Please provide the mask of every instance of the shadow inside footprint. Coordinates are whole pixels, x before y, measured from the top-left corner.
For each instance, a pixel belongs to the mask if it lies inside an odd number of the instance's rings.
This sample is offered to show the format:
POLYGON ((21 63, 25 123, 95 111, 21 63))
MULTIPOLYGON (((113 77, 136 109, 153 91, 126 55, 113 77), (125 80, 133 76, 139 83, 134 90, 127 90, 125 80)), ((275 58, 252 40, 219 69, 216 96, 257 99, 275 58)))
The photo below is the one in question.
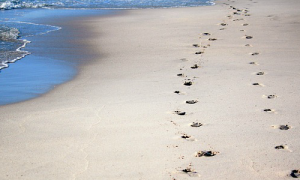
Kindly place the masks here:
POLYGON ((186 112, 178 111, 174 111, 175 114, 180 115, 182 116, 186 114, 186 112))
POLYGON ((222 26, 227 26, 229 24, 223 23, 219 24, 222 26))
POLYGON ((177 76, 182 77, 185 75, 181 73, 179 74, 177 74, 177 76))
POLYGON ((196 151, 195 157, 211 157, 216 155, 220 152, 214 151, 198 151, 197 153, 196 151))
POLYGON ((198 102, 197 100, 190 100, 186 101, 186 104, 194 104, 198 102))
POLYGON ((194 47, 201 47, 197 44, 193 44, 194 47))
POLYGON ((191 81, 188 81, 184 82, 184 85, 187 86, 191 86, 192 84, 192 82, 191 81))
POLYGON ((279 128, 281 130, 289 130, 291 127, 288 125, 280 125, 279 128))
POLYGON ((248 26, 250 24, 244 23, 246 24, 241 24, 244 26, 248 26))
POLYGON ((291 174, 290 175, 294 178, 300 178, 300 169, 296 170, 292 170, 291 174))
POLYGON ((202 123, 194 122, 191 124, 191 127, 200 127, 204 125, 202 123))
POLYGON ((244 38, 248 39, 252 39, 254 37, 250 36, 247 36, 244 38))
POLYGON ((180 94, 180 91, 174 91, 175 94, 180 94))

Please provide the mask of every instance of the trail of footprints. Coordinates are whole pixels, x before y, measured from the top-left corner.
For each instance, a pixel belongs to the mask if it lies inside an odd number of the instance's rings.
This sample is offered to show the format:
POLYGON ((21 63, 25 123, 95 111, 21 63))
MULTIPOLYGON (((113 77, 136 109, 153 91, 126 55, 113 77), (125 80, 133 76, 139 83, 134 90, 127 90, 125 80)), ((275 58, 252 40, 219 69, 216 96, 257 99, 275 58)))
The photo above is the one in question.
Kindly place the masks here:
MULTIPOLYGON (((251 16, 248 9, 241 9, 231 6, 227 3, 223 3, 230 7, 228 8, 234 11, 226 17, 229 19, 233 19, 232 21, 236 22, 246 20, 243 18, 235 18, 235 16, 244 16, 245 18, 251 16)), ((210 42, 217 41, 217 38, 211 37, 211 33, 207 32, 203 32, 202 34, 203 38, 207 36, 207 45, 202 45, 203 42, 199 44, 192 44, 193 47, 197 48, 201 48, 201 50, 195 52, 196 55, 203 55, 206 49, 210 47, 210 42)), ((185 168, 181 169, 177 169, 177 172, 180 173, 185 174, 191 177, 198 177, 201 175, 192 168, 192 162, 185 168)), ((194 157, 198 158, 203 157, 211 157, 216 156, 220 152, 209 150, 200 150, 196 151, 194 157)), ((191 88, 194 83, 195 79, 188 78, 188 77, 181 73, 180 72, 177 76, 186 78, 183 85, 191 88)), ((282 131, 286 131, 292 128, 290 125, 286 124, 284 125, 274 125, 271 127, 282 131)), ((179 137, 185 140, 194 142, 197 140, 192 136, 184 133, 179 137)), ((294 178, 300 178, 300 169, 296 169, 291 171, 290 176, 294 178)), ((199 128, 203 126, 203 124, 199 122, 191 122, 190 125, 191 128, 199 128)), ((288 145, 278 145, 273 148, 279 150, 288 150, 288 145)), ((177 110, 173 114, 180 116, 184 116, 188 114, 184 111, 177 110)), ((197 100, 186 100, 186 105, 193 105, 199 102, 197 100)), ((277 95, 273 94, 269 95, 264 95, 265 98, 270 100, 277 98, 277 95)), ((220 23, 221 28, 218 30, 225 30, 229 24, 225 22, 220 23)), ((243 38, 247 41, 252 41, 250 40, 254 38, 254 37, 246 34, 243 38)), ((267 108, 262 110, 265 113, 274 113, 275 110, 267 108)), ((263 76, 267 73, 260 71, 255 73, 256 76, 263 76)), ((197 63, 190 67, 190 69, 196 69, 200 68, 199 64, 197 63)), ((255 82, 251 84, 254 86, 260 86, 262 87, 265 86, 261 83, 255 82)), ((258 52, 253 52, 249 54, 252 56, 257 56, 261 54, 258 52)), ((180 95, 186 94, 177 90, 173 93, 180 95)), ((242 23, 241 26, 244 27, 250 26, 250 23, 242 23)), ((254 61, 249 63, 251 65, 260 65, 254 61)), ((246 47, 254 47, 247 42, 246 47)), ((183 58, 181 62, 187 62, 187 59, 183 58)), ((175 125, 179 125, 173 121, 170 121, 175 125)), ((244 29, 239 31, 245 31, 244 29)), ((181 71, 184 68, 180 68, 181 71)), ((172 179, 175 180, 175 178, 172 179)))
MULTIPOLYGON (((286 124, 287 125, 273 125, 272 127, 275 129, 281 130, 282 131, 286 131, 292 128, 290 125, 286 124)), ((241 10, 232 6, 229 8, 237 11, 233 12, 234 15, 241 15, 241 13, 239 12, 243 11, 244 12, 244 16, 250 16, 250 14, 248 14, 249 10, 245 10, 241 10)), ((296 178, 300 178, 300 169, 296 170, 292 170, 290 174, 291 177, 296 178)), ((277 150, 288 150, 288 146, 286 145, 278 145, 274 147, 277 150)), ((263 97, 270 100, 270 99, 274 99, 277 98, 277 95, 273 94, 269 95, 264 95, 263 97)), ((264 111, 262 112, 269 113, 273 113, 276 111, 273 109, 267 108, 262 110, 264 111)), ((245 35, 243 38, 248 41, 253 39, 254 37, 250 35, 245 35)), ((262 71, 260 71, 255 73, 256 76, 261 76, 266 75, 266 73, 262 71)), ((254 86, 265 86, 261 83, 255 82, 251 84, 254 86)), ((249 54, 252 56, 257 56, 261 54, 258 52, 253 52, 249 54)), ((256 62, 255 61, 248 63, 251 65, 260 65, 256 62)), ((249 26, 251 24, 247 23, 243 23, 242 26, 245 27, 249 26)), ((250 44, 246 44, 245 47, 254 47, 250 44)), ((229 19, 233 17, 230 14, 229 19)), ((246 30, 242 30, 240 31, 244 31, 246 30)), ((237 20, 232 20, 235 21, 237 20)))

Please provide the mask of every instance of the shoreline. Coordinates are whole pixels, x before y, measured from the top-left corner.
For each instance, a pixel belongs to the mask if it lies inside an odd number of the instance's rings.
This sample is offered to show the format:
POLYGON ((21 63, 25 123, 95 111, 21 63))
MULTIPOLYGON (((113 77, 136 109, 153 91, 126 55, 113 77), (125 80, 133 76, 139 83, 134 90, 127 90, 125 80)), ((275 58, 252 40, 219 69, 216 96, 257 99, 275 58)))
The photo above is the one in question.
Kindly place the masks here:
POLYGON ((166 9, 126 10, 123 15, 102 18, 92 17, 85 21, 93 38, 82 39, 79 43, 89 45, 91 51, 97 59, 79 67, 79 72, 75 79, 64 84, 39 98, 18 104, 2 106, 0 110, 1 117, 0 128, 2 163, 1 175, 3 179, 100 179, 178 179, 202 178, 207 179, 291 179, 292 171, 299 168, 300 147, 298 101, 299 67, 297 47, 300 47, 300 37, 296 35, 300 26, 298 9, 300 4, 297 0, 284 1, 274 0, 271 5, 267 0, 257 2, 244 0, 237 2, 221 0, 214 6, 166 9), (210 157, 201 157, 201 151, 208 153, 210 157), (199 127, 191 127, 191 123, 199 123, 199 127))

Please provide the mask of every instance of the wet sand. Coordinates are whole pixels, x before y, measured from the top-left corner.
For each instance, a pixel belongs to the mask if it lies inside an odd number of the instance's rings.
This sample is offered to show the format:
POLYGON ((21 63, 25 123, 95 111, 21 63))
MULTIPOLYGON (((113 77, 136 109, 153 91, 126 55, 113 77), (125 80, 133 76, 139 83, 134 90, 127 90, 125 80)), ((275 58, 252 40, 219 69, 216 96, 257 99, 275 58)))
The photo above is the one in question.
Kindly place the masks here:
POLYGON ((103 18, 90 17, 85 21, 94 38, 87 38, 83 43, 87 43, 91 52, 99 58, 80 67, 79 73, 74 80, 59 86, 46 95, 27 102, 0 107, 1 121, 0 129, 1 145, 1 179, 8 179, 191 179, 290 179, 298 175, 295 170, 299 169, 300 146, 299 135, 299 73, 300 38, 298 34, 300 23, 299 2, 295 0, 284 1, 276 0, 270 2, 266 0, 256 1, 241 0, 237 2, 229 1, 217 1, 215 6, 165 9, 127 10, 121 15, 103 18))

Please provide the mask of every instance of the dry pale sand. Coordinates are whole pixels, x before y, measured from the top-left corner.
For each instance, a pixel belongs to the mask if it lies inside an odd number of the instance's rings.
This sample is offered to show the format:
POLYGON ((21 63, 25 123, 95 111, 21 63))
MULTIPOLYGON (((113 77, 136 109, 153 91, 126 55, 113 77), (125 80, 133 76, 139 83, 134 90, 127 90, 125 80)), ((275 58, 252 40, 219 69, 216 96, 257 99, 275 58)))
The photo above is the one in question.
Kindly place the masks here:
POLYGON ((300 168, 300 129, 299 117, 300 101, 299 97, 300 87, 300 34, 300 0, 252 0, 226 1, 216 1, 217 6, 169 9, 126 10, 123 15, 103 18, 89 18, 87 21, 95 38, 85 39, 99 54, 99 59, 81 67, 79 74, 74 80, 58 87, 46 95, 26 102, 0 107, 1 166, 0 179, 56 179, 131 179, 203 179, 207 180, 226 179, 234 180, 239 179, 292 179, 291 171, 300 168), (213 151, 210 157, 194 157, 197 151, 213 151), (190 127, 193 122, 203 123, 201 127, 190 127), (198 100, 196 104, 187 104, 186 100, 198 100), (183 84, 192 81, 191 87, 183 84), (274 149, 281 144, 283 149, 274 149), (192 69, 196 64, 200 67, 192 69), (181 91, 177 95, 174 91, 181 91))

